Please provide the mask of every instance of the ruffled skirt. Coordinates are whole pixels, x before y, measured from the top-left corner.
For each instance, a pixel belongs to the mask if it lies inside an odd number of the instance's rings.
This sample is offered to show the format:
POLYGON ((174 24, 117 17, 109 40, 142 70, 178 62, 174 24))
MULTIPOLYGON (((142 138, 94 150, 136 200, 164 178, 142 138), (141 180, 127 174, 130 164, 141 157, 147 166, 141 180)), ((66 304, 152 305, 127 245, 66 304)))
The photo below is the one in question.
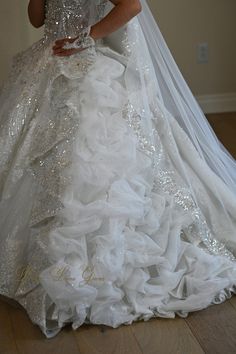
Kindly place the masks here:
POLYGON ((156 139, 154 145, 150 144, 142 132, 139 117, 135 112, 135 107, 129 101, 125 83, 126 58, 101 44, 95 51, 86 52, 66 58, 50 57, 50 49, 38 42, 15 60, 15 67, 2 95, 1 123, 3 133, 1 181, 2 199, 0 205, 1 217, 0 222, 1 236, 0 293, 18 302, 25 308, 33 323, 37 324, 48 339, 54 336, 69 322, 75 330, 84 323, 103 324, 116 328, 122 324, 130 324, 134 321, 154 317, 186 317, 190 311, 196 311, 224 301, 235 293, 236 277, 236 202, 223 183, 200 158, 184 132, 168 111, 157 101, 152 121, 156 139), (230 220, 223 219, 222 206, 215 203, 213 185, 217 188, 231 216, 230 220), (187 170, 199 202, 197 206, 181 175, 183 167, 187 170), (35 55, 30 64, 32 51, 35 55))

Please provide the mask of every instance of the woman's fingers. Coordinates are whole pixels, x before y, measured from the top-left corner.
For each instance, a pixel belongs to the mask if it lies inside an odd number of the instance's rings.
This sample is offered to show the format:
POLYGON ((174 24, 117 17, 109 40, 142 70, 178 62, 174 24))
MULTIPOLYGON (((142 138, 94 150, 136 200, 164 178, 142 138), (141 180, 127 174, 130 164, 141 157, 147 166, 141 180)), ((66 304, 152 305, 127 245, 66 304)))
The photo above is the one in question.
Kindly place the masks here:
POLYGON ((54 44, 53 49, 56 49, 61 48, 67 43, 69 42, 65 40, 66 41, 61 42, 58 44, 54 44))
POLYGON ((73 49, 59 49, 55 51, 54 50, 54 55, 61 56, 69 56, 78 52, 82 51, 83 49, 84 48, 77 49, 71 48, 73 49))
POLYGON ((66 49, 62 47, 58 47, 53 49, 54 54, 68 50, 69 49, 66 49))
POLYGON ((56 50, 57 49, 62 48, 64 44, 62 45, 54 45, 52 48, 56 50))
POLYGON ((63 39, 59 39, 55 41, 55 45, 59 45, 59 46, 64 44, 64 42, 70 42, 71 43, 75 40, 72 38, 61 38, 63 39))
POLYGON ((69 43, 67 42, 71 43, 75 40, 74 39, 68 38, 62 38, 64 39, 56 40, 54 43, 53 49, 61 48, 62 47, 67 43, 69 43))
POLYGON ((85 49, 86 48, 75 48, 67 49, 63 48, 65 44, 69 42, 70 43, 74 42, 75 38, 64 38, 55 41, 53 47, 52 46, 53 52, 53 54, 59 56, 68 56, 76 53, 81 51, 85 49))
POLYGON ((67 50, 63 50, 56 53, 55 54, 55 55, 60 56, 68 56, 73 54, 77 52, 76 51, 75 49, 69 49, 67 50))

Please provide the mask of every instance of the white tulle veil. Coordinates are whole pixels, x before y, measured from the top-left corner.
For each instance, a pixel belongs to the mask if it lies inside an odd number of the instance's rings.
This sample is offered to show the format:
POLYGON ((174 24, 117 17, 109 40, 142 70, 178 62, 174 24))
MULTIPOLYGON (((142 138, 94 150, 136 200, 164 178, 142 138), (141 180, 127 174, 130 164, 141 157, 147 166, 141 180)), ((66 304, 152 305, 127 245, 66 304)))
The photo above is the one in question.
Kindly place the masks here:
MULTIPOLYGON (((236 161, 219 140, 214 132, 202 110, 192 93, 181 73, 165 41, 146 1, 141 0, 142 11, 124 26, 104 39, 116 52, 125 53, 127 57, 125 80, 129 99, 141 119, 143 131, 151 142, 155 142, 155 129, 158 133, 158 126, 153 128, 153 118, 163 120, 166 127, 166 135, 171 129, 175 137, 172 143, 176 156, 174 160, 178 164, 177 169, 191 194, 197 209, 193 212, 201 210, 206 215, 211 214, 215 207, 220 208, 222 220, 227 220, 229 229, 223 231, 220 237, 229 246, 233 244, 232 249, 236 247, 235 238, 235 232, 232 220, 235 220, 236 212, 236 161), (201 187, 197 188, 197 182, 191 179, 190 169, 195 170, 195 176, 200 176, 201 184, 206 186, 205 192, 200 192, 201 187), (204 193, 211 193, 213 203, 204 207, 204 193), (177 142, 178 136, 173 130, 180 128, 184 134, 177 142), (181 140, 188 139, 192 144, 185 147, 181 140), (192 154, 188 153, 187 149, 193 149, 194 159, 192 154), (199 160, 199 164, 191 161, 191 159, 199 160)), ((214 251, 214 241, 208 239, 208 248, 214 251)), ((204 238, 208 231, 198 229, 197 233, 204 238)), ((158 182, 161 166, 155 178, 158 182)), ((215 222, 220 223, 211 219, 212 229, 215 222)), ((178 200, 178 192, 176 188, 175 195, 178 200)), ((159 147, 157 146, 156 153, 158 154, 159 147)), ((109 13, 111 3, 107 9, 109 13)))
POLYGON ((139 21, 149 49, 155 71, 157 76, 160 89, 159 93, 166 107, 174 116, 187 133, 200 155, 206 160, 208 164, 225 182, 232 190, 233 193, 236 193, 236 161, 221 143, 216 136, 199 105, 193 95, 174 60, 172 55, 148 6, 146 0, 141 0, 143 10, 138 16, 139 21))
MULTIPOLYGON (((193 95, 181 73, 167 45, 147 3, 146 0, 141 0, 142 10, 126 27, 129 42, 133 43, 132 50, 133 55, 129 62, 129 68, 133 70, 135 64, 139 69, 140 81, 145 94, 145 80, 142 68, 145 67, 145 63, 150 66, 150 57, 152 62, 152 79, 156 96, 165 109, 172 114, 191 140, 200 155, 207 163, 210 167, 228 186, 232 193, 236 195, 236 161, 219 140, 213 130, 206 118, 201 108, 193 95), (136 34, 139 38, 135 40, 134 29, 136 27, 136 34)), ((119 51, 119 45, 125 43, 125 38, 121 39, 124 29, 120 29, 116 33, 111 35, 109 39, 114 48, 119 51)), ((143 100, 143 105, 148 109, 147 101, 143 100)), ((148 117, 146 114, 145 118, 147 121, 148 117)))

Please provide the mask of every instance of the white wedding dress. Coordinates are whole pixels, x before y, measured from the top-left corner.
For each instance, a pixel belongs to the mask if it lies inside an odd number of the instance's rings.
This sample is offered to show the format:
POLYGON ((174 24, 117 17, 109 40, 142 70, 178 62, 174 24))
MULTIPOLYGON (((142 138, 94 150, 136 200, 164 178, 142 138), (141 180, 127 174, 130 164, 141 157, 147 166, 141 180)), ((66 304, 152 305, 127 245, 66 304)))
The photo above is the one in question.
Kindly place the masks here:
MULTIPOLYGON (((155 317, 186 317, 189 312, 203 309, 210 305, 220 303, 231 297, 236 290, 236 197, 198 153, 188 136, 171 113, 154 94, 155 90, 151 59, 138 68, 128 63, 137 42, 129 37, 133 35, 137 41, 142 39, 137 15, 123 29, 105 39, 97 40, 96 45, 69 57, 52 56, 52 45, 55 39, 77 34, 79 29, 100 20, 105 14, 106 1, 74 0, 47 0, 46 5, 45 36, 29 48, 14 57, 10 74, 4 85, 0 98, 0 234, 0 294, 22 305, 31 319, 48 338, 55 336, 65 325, 71 323, 74 330, 85 323, 102 324, 113 327, 155 317), (140 86, 138 74, 142 72, 145 85, 140 86)), ((135 53, 134 58, 142 58, 135 53)))

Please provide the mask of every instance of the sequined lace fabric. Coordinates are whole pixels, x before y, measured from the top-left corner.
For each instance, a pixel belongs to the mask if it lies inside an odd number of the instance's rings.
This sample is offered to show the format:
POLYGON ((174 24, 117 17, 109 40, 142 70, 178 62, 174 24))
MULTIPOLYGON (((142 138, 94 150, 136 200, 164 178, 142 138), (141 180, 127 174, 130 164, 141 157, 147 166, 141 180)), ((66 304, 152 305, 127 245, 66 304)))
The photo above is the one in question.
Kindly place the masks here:
POLYGON ((231 198, 223 184, 202 161, 184 132, 170 113, 162 105, 155 94, 151 60, 143 51, 145 46, 137 19, 133 19, 119 31, 97 42, 95 46, 69 57, 57 58, 52 56, 51 45, 56 38, 78 35, 80 29, 97 22, 105 16, 107 1, 69 0, 47 0, 45 7, 46 15, 44 37, 29 48, 14 57, 10 73, 0 97, 0 189, 1 193, 0 244, 0 293, 15 300, 25 308, 33 323, 38 325, 47 338, 54 337, 68 321, 75 330, 84 323, 105 324, 113 327, 156 316, 167 317, 181 316, 186 317, 188 313, 223 301, 235 292, 236 277, 235 258, 236 201, 231 198), (213 181, 221 193, 232 218, 226 219, 212 189, 213 181))
POLYGON ((104 11, 107 0, 96 0, 92 1, 84 0, 47 0, 45 3, 45 11, 46 15, 45 22, 45 27, 44 36, 46 41, 51 39, 62 38, 70 36, 72 37, 78 36, 82 29, 99 21, 103 16, 104 11))

